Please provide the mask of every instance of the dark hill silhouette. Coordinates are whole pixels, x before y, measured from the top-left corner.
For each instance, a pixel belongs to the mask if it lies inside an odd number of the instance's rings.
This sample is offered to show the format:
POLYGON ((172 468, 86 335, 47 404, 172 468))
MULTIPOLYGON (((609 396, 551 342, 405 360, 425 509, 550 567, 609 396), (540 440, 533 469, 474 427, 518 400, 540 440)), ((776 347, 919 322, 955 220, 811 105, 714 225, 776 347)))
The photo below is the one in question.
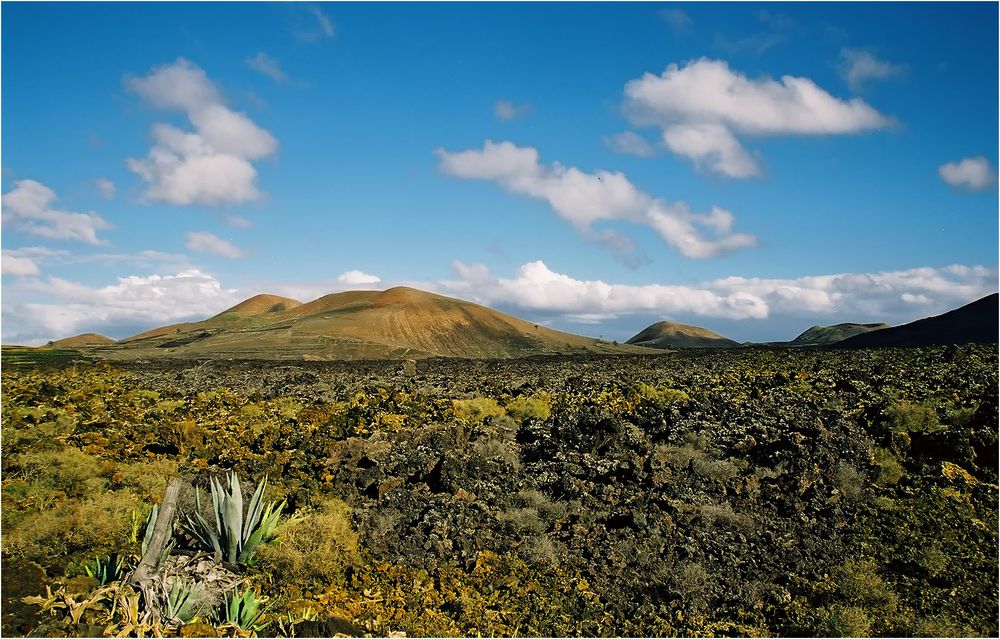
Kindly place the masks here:
POLYGON ((998 341, 998 323, 1000 323, 999 296, 995 293, 944 314, 915 321, 908 324, 857 335, 837 343, 834 347, 843 347, 924 346, 975 343, 994 343, 998 341))
POLYGON ((856 323, 842 323, 830 326, 813 326, 787 344, 792 345, 827 345, 835 343, 862 333, 888 328, 889 324, 879 323, 860 324, 856 323))

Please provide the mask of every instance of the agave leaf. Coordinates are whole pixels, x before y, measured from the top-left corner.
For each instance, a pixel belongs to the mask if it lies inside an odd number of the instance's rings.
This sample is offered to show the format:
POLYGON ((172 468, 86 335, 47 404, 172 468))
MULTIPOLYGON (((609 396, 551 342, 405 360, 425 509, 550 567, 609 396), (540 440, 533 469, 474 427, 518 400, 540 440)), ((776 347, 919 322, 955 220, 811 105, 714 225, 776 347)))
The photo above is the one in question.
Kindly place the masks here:
POLYGON ((230 475, 230 485, 231 501, 233 505, 234 518, 230 523, 230 530, 237 541, 237 552, 243 541, 243 518, 244 514, 242 488, 237 474, 233 471, 230 475))
POLYGON ((263 506, 263 497, 266 487, 267 479, 266 475, 259 484, 251 500, 247 518, 242 533, 242 537, 246 540, 257 525, 260 520, 263 506))
POLYGON ((141 546, 142 553, 144 556, 151 539, 158 514, 158 504, 153 504, 151 511, 147 519, 144 535, 141 546))

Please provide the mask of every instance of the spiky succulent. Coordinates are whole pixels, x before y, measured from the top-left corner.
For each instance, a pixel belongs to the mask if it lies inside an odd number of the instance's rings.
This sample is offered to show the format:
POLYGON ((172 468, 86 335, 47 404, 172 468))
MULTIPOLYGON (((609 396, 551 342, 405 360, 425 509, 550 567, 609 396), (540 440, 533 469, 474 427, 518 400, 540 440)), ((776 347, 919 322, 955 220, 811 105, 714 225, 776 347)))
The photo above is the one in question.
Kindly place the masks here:
POLYGON ((197 614, 199 610, 199 598, 202 591, 202 584, 193 583, 175 579, 172 584, 166 598, 166 605, 163 610, 166 620, 171 623, 182 624, 189 623, 197 614))
POLYGON ((245 511, 242 490, 237 474, 233 471, 228 478, 228 491, 215 477, 211 481, 212 509, 215 516, 214 526, 201 515, 200 491, 196 491, 196 508, 193 514, 185 514, 181 526, 207 550, 213 552, 216 560, 246 565, 250 562, 259 546, 273 539, 285 501, 278 503, 272 502, 264 503, 263 497, 267 482, 266 477, 259 483, 245 511))
POLYGON ((259 622, 264 612, 261 606, 262 601, 253 589, 249 588, 241 594, 236 590, 225 596, 220 617, 226 623, 235 625, 245 632, 254 631, 258 632, 264 629, 268 624, 259 622))
POLYGON ((117 553, 113 553, 107 557, 96 557, 92 563, 84 566, 87 575, 97 580, 103 586, 121 579, 125 569, 125 562, 117 553))

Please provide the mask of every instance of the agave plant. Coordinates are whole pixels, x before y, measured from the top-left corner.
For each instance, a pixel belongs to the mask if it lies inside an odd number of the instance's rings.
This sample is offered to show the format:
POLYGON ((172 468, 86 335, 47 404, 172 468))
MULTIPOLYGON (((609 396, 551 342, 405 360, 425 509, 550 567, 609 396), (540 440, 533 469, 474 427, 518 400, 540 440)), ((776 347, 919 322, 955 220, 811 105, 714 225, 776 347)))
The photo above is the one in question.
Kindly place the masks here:
POLYGON ((198 541, 205 549, 214 553, 215 560, 246 565, 250 562, 258 547, 274 538, 280 515, 285 503, 263 502, 267 479, 262 479, 251 499, 245 512, 242 490, 237 474, 233 471, 228 478, 228 491, 215 477, 211 481, 212 509, 215 516, 214 526, 201 515, 200 491, 196 491, 196 508, 193 516, 186 513, 181 523, 182 528, 198 541))
POLYGON ((124 559, 119 557, 118 553, 113 553, 107 557, 97 557, 92 564, 85 565, 85 570, 87 575, 97 580, 103 586, 122 579, 125 567, 124 559))
POLYGON ((169 622, 183 625, 194 619, 198 611, 199 597, 202 591, 202 584, 186 582, 175 578, 166 597, 166 605, 163 610, 165 619, 169 622))
POLYGON ((248 588, 242 595, 236 590, 225 596, 220 617, 223 622, 237 626, 244 632, 254 631, 258 632, 264 629, 269 623, 258 623, 265 610, 261 608, 262 601, 253 589, 248 588))

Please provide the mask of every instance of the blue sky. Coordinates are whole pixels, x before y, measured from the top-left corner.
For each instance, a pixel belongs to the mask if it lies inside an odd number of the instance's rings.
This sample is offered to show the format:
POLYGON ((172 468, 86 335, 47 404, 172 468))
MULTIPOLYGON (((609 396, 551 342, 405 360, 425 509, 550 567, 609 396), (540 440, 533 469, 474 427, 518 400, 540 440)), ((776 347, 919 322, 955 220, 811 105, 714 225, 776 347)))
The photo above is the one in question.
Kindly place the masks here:
POLYGON ((91 329, 118 338, 167 322, 204 317, 260 291, 310 299, 331 291, 407 284, 483 303, 569 331, 623 340, 655 320, 670 319, 714 328, 737 340, 786 340, 812 324, 851 321, 903 322, 950 309, 997 289, 997 5, 992 3, 790 4, 594 4, 6 3, 2 4, 3 342, 36 343, 91 329))

